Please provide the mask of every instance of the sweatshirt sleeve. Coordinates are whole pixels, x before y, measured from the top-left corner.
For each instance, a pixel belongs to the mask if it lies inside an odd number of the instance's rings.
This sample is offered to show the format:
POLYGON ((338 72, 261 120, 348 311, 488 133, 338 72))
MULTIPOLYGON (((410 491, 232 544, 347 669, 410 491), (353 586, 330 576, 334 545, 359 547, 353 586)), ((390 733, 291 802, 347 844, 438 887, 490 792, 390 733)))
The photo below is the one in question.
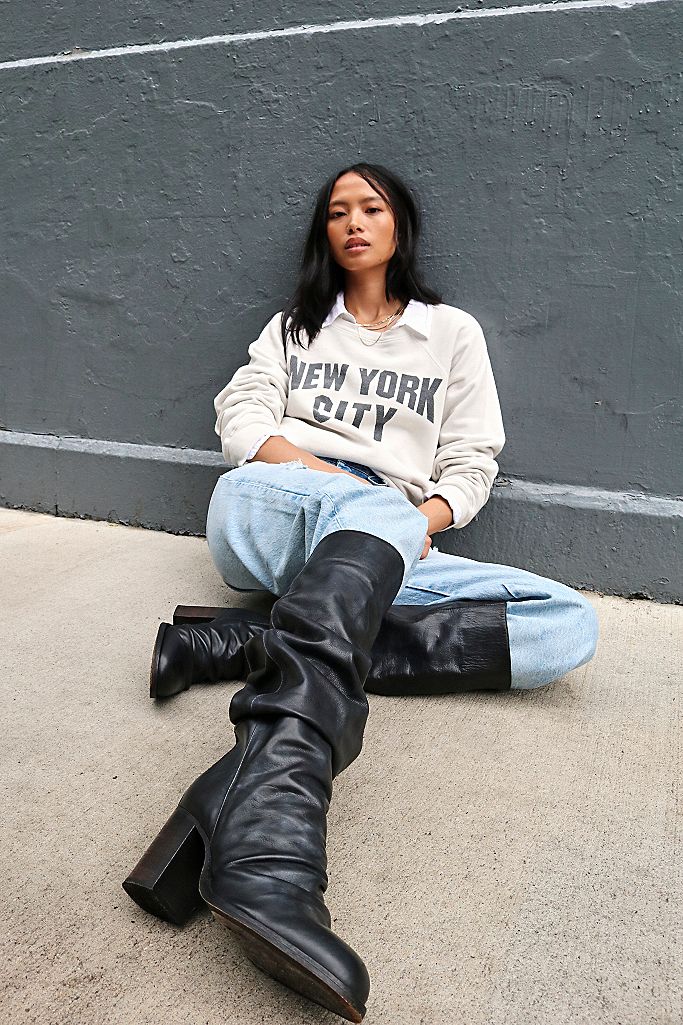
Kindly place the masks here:
POLYGON ((265 438, 277 433, 285 411, 289 387, 289 378, 286 362, 286 356, 280 329, 281 311, 271 318, 258 336, 248 347, 249 362, 237 370, 229 382, 213 400, 216 414, 215 432, 220 438, 223 455, 227 464, 233 467, 241 466, 258 448, 265 438))
POLYGON ((242 465, 253 458, 253 457, 269 437, 278 435, 278 432, 272 431, 260 436, 252 445, 250 449, 243 458, 242 457, 237 465, 242 465))
POLYGON ((497 390, 482 328, 475 318, 468 314, 467 321, 458 332, 446 395, 444 414, 432 474, 433 486, 427 495, 441 495, 449 504, 454 513, 454 522, 447 529, 464 528, 488 500, 499 467, 494 457, 500 453, 506 440, 497 390))

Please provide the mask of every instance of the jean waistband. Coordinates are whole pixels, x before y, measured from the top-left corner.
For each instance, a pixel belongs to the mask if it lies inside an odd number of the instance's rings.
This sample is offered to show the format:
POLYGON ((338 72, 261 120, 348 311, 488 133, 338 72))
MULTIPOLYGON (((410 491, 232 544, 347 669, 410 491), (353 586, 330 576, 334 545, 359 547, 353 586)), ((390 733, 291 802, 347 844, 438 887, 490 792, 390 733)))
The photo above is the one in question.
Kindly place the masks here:
POLYGON ((337 458, 318 456, 322 460, 335 465, 339 466, 367 479, 370 483, 387 486, 385 482, 376 474, 372 468, 363 464, 337 458))

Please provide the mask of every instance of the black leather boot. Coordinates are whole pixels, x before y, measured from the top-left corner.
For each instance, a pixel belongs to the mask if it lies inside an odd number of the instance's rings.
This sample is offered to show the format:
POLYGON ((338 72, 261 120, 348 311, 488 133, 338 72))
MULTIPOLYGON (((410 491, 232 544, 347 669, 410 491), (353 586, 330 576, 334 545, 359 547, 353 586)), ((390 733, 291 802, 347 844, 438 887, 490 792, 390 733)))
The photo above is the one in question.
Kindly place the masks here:
POLYGON ((371 664, 370 651, 385 612, 400 588, 405 565, 399 551, 382 539, 356 530, 340 530, 322 538, 287 592, 273 604, 270 628, 251 637, 244 646, 249 672, 245 685, 231 700, 229 714, 235 728, 236 746, 191 785, 166 825, 124 883, 124 889, 143 909, 181 925, 203 900, 216 919, 232 930, 252 961, 273 977, 350 1021, 361 1022, 371 982, 362 959, 331 930, 331 918, 322 898, 327 887, 326 818, 334 778, 360 754, 368 711, 364 683, 371 664))
POLYGON ((189 688, 192 684, 244 678, 246 671, 244 646, 251 636, 261 633, 270 626, 270 616, 251 610, 225 609, 217 619, 197 625, 180 625, 160 624, 153 650, 150 671, 150 697, 159 699, 177 694, 189 688))
MULTIPOLYGON (((442 694, 481 690, 509 690, 511 683, 509 641, 507 627, 507 607, 504 601, 452 600, 432 605, 394 605, 386 612, 371 651, 372 665, 365 683, 366 692, 388 695, 415 695, 442 694)), ((243 609, 207 610, 207 614, 220 613, 207 621, 175 625, 161 624, 154 647, 150 677, 150 696, 158 698, 168 697, 187 689, 192 684, 242 679, 246 671, 244 646, 249 637, 263 632, 269 625, 269 617, 262 613, 243 609)))

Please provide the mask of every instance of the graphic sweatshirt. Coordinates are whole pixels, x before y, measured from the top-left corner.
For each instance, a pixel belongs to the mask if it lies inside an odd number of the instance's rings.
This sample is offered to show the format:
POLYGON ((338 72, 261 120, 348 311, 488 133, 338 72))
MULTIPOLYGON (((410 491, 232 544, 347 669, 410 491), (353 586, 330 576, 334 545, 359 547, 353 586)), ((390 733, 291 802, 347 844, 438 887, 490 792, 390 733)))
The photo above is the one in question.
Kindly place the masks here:
POLYGON ((444 497, 453 512, 453 522, 448 529, 465 527, 487 501, 499 466, 495 459, 506 442, 499 401, 482 327, 472 315, 450 304, 429 305, 411 300, 399 321, 382 335, 361 328, 362 342, 354 316, 346 310, 342 291, 317 335, 312 340, 302 331, 302 345, 297 345, 288 335, 284 346, 280 329, 281 311, 272 316, 256 339, 248 346, 249 363, 239 368, 213 401, 217 418, 215 427, 226 463, 234 469, 253 457, 268 436, 279 435, 313 455, 344 459, 370 466, 388 485, 397 489, 416 507, 433 495, 444 497))

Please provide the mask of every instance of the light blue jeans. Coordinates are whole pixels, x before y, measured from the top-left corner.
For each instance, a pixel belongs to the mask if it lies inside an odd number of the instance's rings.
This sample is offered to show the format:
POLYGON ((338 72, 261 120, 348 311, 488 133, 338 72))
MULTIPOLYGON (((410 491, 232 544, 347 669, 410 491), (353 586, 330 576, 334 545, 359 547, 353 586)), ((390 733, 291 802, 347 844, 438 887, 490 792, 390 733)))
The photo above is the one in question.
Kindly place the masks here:
POLYGON ((358 463, 326 458, 325 460, 366 479, 372 487, 345 474, 313 470, 298 460, 276 464, 254 461, 226 472, 218 479, 208 508, 206 538, 212 559, 223 580, 236 591, 264 590, 277 596, 284 595, 320 540, 331 532, 350 528, 383 538, 397 549, 405 562, 402 584, 393 605, 430 605, 454 599, 502 600, 507 604, 512 689, 530 689, 551 683, 592 658, 597 646, 598 620, 591 603, 577 591, 559 582, 512 566, 478 561, 441 552, 432 545, 426 558, 420 559, 426 538, 427 518, 398 490, 384 483, 371 469, 358 463))

